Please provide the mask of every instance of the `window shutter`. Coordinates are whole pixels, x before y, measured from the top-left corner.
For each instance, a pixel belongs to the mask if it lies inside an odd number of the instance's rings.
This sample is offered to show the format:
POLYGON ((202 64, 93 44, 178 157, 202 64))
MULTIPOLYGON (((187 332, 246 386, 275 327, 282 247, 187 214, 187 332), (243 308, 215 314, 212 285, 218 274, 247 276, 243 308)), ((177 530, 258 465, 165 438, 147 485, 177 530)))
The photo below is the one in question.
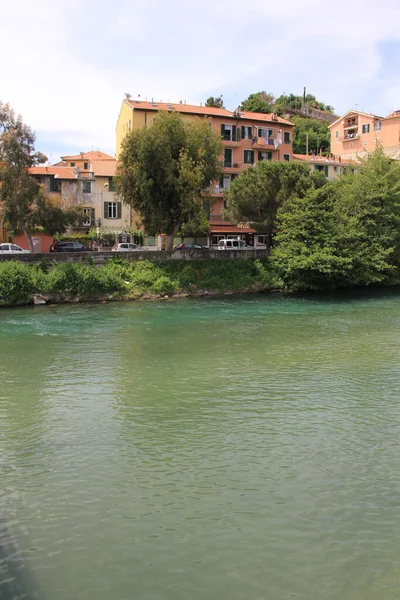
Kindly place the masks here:
POLYGON ((254 162, 254 152, 252 149, 250 152, 251 161, 250 161, 252 165, 254 162))
POLYGON ((233 125, 232 128, 232 141, 236 141, 236 125, 233 125))
POLYGON ((262 152, 260 151, 258 151, 258 159, 259 161, 263 160, 262 156, 262 152))
POLYGON ((246 128, 247 127, 243 126, 241 128, 242 139, 245 139, 246 133, 246 128))
POLYGON ((258 128, 258 137, 262 137, 262 129, 260 128, 258 128))
POLYGON ((224 184, 223 176, 221 176, 219 183, 220 188, 223 189, 224 187, 223 182, 224 184))
POLYGON ((221 124, 221 136, 224 137, 225 133, 225 125, 223 124, 221 124))
POLYGON ((109 214, 109 202, 104 202, 104 218, 107 219, 109 214))
POLYGON ((325 176, 328 177, 329 173, 329 166, 327 165, 326 164, 324 168, 325 172, 325 176))
POLYGON ((90 210, 90 225, 93 226, 94 226, 95 222, 95 210, 96 209, 92 208, 90 210))
POLYGON ((118 202, 117 205, 117 218, 120 219, 121 219, 121 215, 122 209, 121 202, 118 202))

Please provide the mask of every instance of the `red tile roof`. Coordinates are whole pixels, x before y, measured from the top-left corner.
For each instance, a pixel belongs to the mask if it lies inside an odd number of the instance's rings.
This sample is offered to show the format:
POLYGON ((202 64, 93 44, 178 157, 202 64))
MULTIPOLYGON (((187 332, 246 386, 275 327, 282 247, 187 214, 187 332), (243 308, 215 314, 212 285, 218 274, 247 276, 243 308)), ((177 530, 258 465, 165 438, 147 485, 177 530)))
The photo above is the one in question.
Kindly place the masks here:
POLYGON ((96 176, 106 176, 111 177, 116 175, 117 162, 114 158, 113 160, 96 160, 90 163, 90 170, 93 171, 96 176))
POLYGON ((255 229, 248 227, 242 227, 230 225, 214 225, 214 224, 210 226, 209 231, 212 233, 224 233, 230 234, 235 233, 233 234, 250 233, 256 233, 255 229))
POLYGON ((226 118, 230 118, 238 120, 247 120, 269 122, 294 127, 293 123, 278 116, 274 117, 270 114, 247 112, 241 111, 239 116, 235 113, 224 108, 219 108, 203 106, 189 105, 178 103, 151 102, 135 100, 125 100, 134 110, 147 110, 151 111, 168 110, 176 110, 177 112, 208 116, 216 116, 226 118))
POLYGON ((74 179, 78 178, 74 172, 75 169, 71 167, 59 166, 37 166, 29 168, 29 174, 34 175, 42 175, 56 176, 61 179, 74 179))
POLYGON ((315 155, 316 156, 301 154, 293 154, 293 159, 310 163, 338 165, 346 165, 354 163, 355 161, 344 159, 339 160, 339 157, 330 157, 315 155))
POLYGON ((95 161, 102 160, 100 161, 111 160, 115 160, 115 157, 107 154, 100 151, 91 151, 87 152, 81 153, 77 155, 63 156, 60 158, 64 161, 85 160, 95 161))

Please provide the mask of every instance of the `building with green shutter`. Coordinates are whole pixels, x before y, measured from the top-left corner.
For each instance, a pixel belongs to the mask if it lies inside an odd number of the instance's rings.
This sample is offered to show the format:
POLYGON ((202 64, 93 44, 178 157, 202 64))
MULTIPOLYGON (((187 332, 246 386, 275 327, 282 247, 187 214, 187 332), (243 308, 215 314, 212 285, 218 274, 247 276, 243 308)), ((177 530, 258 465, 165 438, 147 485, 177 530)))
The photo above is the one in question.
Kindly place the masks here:
POLYGON ((37 179, 39 183, 43 185, 46 193, 64 206, 81 206, 83 218, 81 223, 73 229, 83 233, 94 227, 117 232, 123 232, 131 229, 131 211, 129 206, 124 205, 115 198, 114 179, 117 162, 115 158, 100 151, 92 151, 71 156, 63 156, 61 162, 50 166, 39 166, 30 168, 30 174, 37 179))
POLYGON ((237 226, 232 225, 225 217, 224 192, 229 189, 232 182, 242 171, 263 160, 293 160, 292 141, 294 124, 274 114, 244 112, 239 109, 232 111, 223 108, 189 105, 185 103, 175 103, 149 102, 141 100, 134 100, 129 97, 123 100, 116 128, 116 137, 117 159, 121 148, 124 137, 133 130, 150 126, 159 111, 178 111, 184 119, 190 120, 207 118, 212 128, 221 135, 224 148, 223 153, 223 174, 219 181, 211 182, 210 190, 204 195, 203 201, 209 208, 210 233, 209 246, 217 247, 219 239, 224 238, 227 234, 241 237, 256 247, 258 239, 255 231, 244 224, 237 226))

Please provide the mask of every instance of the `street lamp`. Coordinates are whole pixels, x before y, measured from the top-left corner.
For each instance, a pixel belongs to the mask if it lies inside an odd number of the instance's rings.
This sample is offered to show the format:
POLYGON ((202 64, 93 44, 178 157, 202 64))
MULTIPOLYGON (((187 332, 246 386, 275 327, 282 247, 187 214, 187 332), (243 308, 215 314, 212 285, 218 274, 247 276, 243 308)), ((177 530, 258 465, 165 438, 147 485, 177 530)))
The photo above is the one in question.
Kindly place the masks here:
POLYGON ((105 183, 101 191, 101 195, 100 214, 100 222, 101 226, 105 224, 103 222, 104 218, 104 206, 103 197, 105 188, 109 187, 109 183, 105 183))

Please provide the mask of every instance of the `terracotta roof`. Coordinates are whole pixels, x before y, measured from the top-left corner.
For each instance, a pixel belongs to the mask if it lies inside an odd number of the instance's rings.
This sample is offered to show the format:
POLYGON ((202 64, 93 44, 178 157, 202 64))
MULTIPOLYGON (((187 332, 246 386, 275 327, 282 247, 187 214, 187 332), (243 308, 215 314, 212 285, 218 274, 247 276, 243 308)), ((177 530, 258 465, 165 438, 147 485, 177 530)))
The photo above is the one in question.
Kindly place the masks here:
POLYGON ((269 122, 294 127, 293 123, 280 117, 277 117, 273 119, 271 114, 248 112, 241 112, 239 118, 235 113, 224 108, 219 108, 203 106, 189 105, 177 103, 152 102, 133 100, 125 100, 134 110, 147 110, 151 111, 168 110, 175 110, 181 113, 185 113, 208 116, 215 116, 227 118, 231 118, 236 120, 243 119, 247 120, 269 122))
POLYGON ((229 234, 233 233, 237 234, 246 233, 257 233, 255 229, 248 227, 241 227, 230 225, 210 225, 209 230, 212 233, 221 233, 225 234, 225 233, 229 234))
POLYGON ((81 153, 77 155, 65 156, 60 157, 63 161, 84 160, 96 161, 101 160, 101 161, 110 160, 115 160, 115 157, 109 155, 100 151, 91 151, 87 152, 81 153))
POLYGON ((70 167, 58 166, 37 166, 29 168, 29 174, 34 175, 46 175, 53 176, 57 175, 61 179, 76 179, 76 173, 73 172, 74 168, 70 167))
POLYGON ((90 166, 90 170, 93 171, 96 176, 115 176, 117 166, 117 162, 114 158, 113 160, 96 160, 92 162, 90 166))
POLYGON ((343 159, 339 160, 339 157, 328 157, 316 155, 315 156, 302 154, 293 154, 293 159, 296 160, 312 163, 325 164, 337 165, 344 164, 350 164, 356 162, 351 160, 343 159))

